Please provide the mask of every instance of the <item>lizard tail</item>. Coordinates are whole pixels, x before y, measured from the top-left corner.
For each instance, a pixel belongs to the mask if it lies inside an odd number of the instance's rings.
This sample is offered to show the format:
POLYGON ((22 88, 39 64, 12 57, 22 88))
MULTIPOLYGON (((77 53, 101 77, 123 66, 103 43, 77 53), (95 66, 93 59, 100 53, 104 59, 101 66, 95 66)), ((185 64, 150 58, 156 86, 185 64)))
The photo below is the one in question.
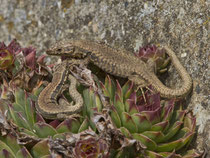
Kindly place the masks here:
POLYGON ((175 54, 169 47, 165 46, 163 47, 167 52, 167 53, 170 57, 172 62, 181 78, 183 82, 183 83, 182 87, 174 89, 167 87, 154 75, 153 74, 152 79, 154 79, 154 81, 150 83, 155 83, 155 84, 151 86, 155 87, 153 88, 158 91, 162 97, 169 98, 180 98, 184 97, 191 91, 192 87, 192 80, 190 76, 187 72, 185 68, 184 68, 175 54))

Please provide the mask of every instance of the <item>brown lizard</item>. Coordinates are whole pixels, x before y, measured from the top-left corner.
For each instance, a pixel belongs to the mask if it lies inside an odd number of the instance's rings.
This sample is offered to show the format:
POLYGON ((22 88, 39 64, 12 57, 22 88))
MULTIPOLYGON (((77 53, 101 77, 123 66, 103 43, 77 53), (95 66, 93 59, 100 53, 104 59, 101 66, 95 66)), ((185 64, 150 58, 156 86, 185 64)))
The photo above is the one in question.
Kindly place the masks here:
POLYGON ((73 63, 68 63, 68 61, 65 61, 61 63, 57 65, 56 64, 55 70, 53 74, 53 78, 51 83, 50 83, 43 89, 38 98, 37 110, 46 118, 49 119, 62 119, 69 118, 73 116, 75 116, 76 113, 80 112, 83 106, 83 99, 79 92, 77 92, 76 86, 77 80, 71 75, 69 75, 70 65, 75 64, 73 63), (73 107, 73 102, 70 103, 66 101, 67 100, 60 98, 59 100, 59 97, 66 88, 68 88, 65 84, 67 80, 68 79, 70 80, 69 93, 73 101, 75 101, 75 105, 73 107))
POLYGON ((100 43, 92 42, 84 40, 72 40, 68 41, 62 41, 57 43, 46 52, 50 55, 66 56, 72 59, 84 59, 87 63, 91 62, 103 70, 109 73, 120 77, 127 78, 135 83, 141 87, 152 85, 155 91, 159 92, 162 97, 167 98, 174 98, 185 97, 190 91, 192 87, 192 80, 191 78, 185 69, 181 64, 174 52, 165 45, 164 48, 171 59, 172 62, 181 77, 183 81, 182 87, 173 89, 166 86, 159 80, 155 74, 151 69, 148 64, 143 61, 130 52, 124 50, 120 50, 114 49, 104 44, 100 43))

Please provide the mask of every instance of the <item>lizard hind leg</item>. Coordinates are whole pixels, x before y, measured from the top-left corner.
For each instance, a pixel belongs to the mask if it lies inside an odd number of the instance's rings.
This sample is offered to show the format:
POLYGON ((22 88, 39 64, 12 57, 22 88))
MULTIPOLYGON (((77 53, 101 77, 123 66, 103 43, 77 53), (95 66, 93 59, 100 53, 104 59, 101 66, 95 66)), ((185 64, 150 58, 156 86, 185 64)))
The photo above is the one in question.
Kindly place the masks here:
POLYGON ((148 83, 143 79, 139 76, 135 75, 133 75, 128 78, 128 79, 135 83, 136 84, 137 84, 136 92, 140 89, 144 99, 145 103, 147 102, 146 99, 145 94, 143 88, 145 88, 152 92, 153 94, 153 91, 148 87, 148 83))

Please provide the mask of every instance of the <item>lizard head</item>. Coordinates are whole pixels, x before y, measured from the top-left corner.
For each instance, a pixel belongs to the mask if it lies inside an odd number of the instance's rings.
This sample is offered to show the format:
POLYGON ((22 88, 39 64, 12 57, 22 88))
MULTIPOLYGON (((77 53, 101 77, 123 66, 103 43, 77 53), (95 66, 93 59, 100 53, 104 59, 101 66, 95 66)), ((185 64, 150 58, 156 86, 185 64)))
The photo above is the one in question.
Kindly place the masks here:
POLYGON ((88 52, 76 46, 70 41, 61 41, 56 43, 45 52, 49 55, 53 55, 66 57, 78 59, 82 59, 88 56, 88 52))

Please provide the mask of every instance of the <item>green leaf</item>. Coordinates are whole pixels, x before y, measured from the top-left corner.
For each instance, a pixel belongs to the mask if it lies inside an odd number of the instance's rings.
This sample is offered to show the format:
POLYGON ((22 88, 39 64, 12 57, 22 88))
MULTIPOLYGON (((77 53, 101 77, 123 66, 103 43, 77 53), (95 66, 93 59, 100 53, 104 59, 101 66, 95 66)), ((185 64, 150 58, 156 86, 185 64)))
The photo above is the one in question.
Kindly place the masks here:
POLYGON ((123 101, 128 100, 126 99, 130 98, 130 96, 133 90, 133 83, 134 82, 128 81, 123 85, 122 90, 124 98, 123 101))
POLYGON ((36 134, 41 138, 47 138, 49 136, 53 136, 57 133, 55 129, 51 126, 48 124, 41 122, 37 122, 36 124, 35 122, 34 129, 36 134))
POLYGON ((6 149, 2 149, 1 151, 0 149, 0 157, 3 158, 17 158, 15 157, 14 157, 12 153, 11 153, 7 150, 6 149))
POLYGON ((122 102, 123 100, 123 94, 122 89, 117 79, 116 84, 116 91, 115 94, 116 92, 121 99, 122 97, 122 102))
POLYGON ((116 109, 114 106, 111 106, 111 114, 110 115, 112 120, 118 129, 119 128, 123 125, 121 125, 121 121, 116 109))
POLYGON ((136 125, 138 129, 139 134, 140 133, 144 131, 146 131, 150 129, 152 124, 147 120, 147 117, 142 114, 138 113, 131 115, 132 118, 136 125))
POLYGON ((18 88, 15 92, 15 102, 20 105, 23 106, 25 105, 25 93, 22 89, 18 88))
POLYGON ((35 122, 35 109, 34 109, 32 100, 29 98, 26 99, 25 108, 25 112, 27 120, 27 121, 29 124, 31 129, 32 129, 35 122))
POLYGON ((127 99, 125 102, 125 106, 126 112, 127 112, 131 115, 136 113, 140 113, 138 111, 138 108, 134 101, 130 99, 127 99))
POLYGON ((161 141, 164 137, 163 133, 160 131, 146 131, 142 133, 141 134, 149 138, 157 143, 161 141))
POLYGON ((31 153, 34 158, 38 158, 46 155, 48 155, 51 153, 49 151, 48 140, 43 140, 39 142, 35 145, 33 147, 31 150, 31 153))
POLYGON ((114 105, 120 117, 121 117, 121 115, 124 111, 125 113, 125 106, 123 102, 122 97, 121 99, 117 93, 115 95, 114 105))
POLYGON ((30 136, 32 136, 38 138, 38 137, 33 131, 32 129, 32 131, 24 128, 20 128, 21 133, 20 131, 20 133, 26 134, 30 136))
POLYGON ((122 118, 121 118, 123 126, 128 129, 131 133, 136 133, 138 130, 136 125, 132 118, 128 113, 124 112, 122 114, 122 118))
POLYGON ((120 127, 120 131, 128 138, 132 137, 131 136, 131 135, 127 128, 123 127, 120 127))
POLYGON ((52 158, 52 156, 50 155, 46 155, 44 156, 40 157, 42 158, 52 158))
POLYGON ((11 117, 16 125, 20 128, 20 127, 28 129, 31 129, 30 126, 27 121, 23 115, 25 115, 21 112, 15 112, 10 106, 9 108, 9 112, 11 117))
POLYGON ((168 128, 169 124, 169 122, 167 119, 166 121, 160 122, 156 124, 152 125, 150 130, 153 131, 163 131, 168 128))
POLYGON ((157 153, 152 151, 146 150, 146 155, 150 158, 164 158, 164 157, 157 153))
POLYGON ((113 79, 112 81, 108 75, 105 79, 105 88, 108 92, 108 95, 110 95, 106 97, 110 97, 110 100, 113 101, 114 100, 115 92, 116 90, 115 85, 113 81, 113 79))
POLYGON ((181 127, 181 126, 183 123, 179 121, 178 121, 167 131, 167 135, 166 133, 164 140, 163 138, 163 141, 166 141, 173 137, 178 131, 181 127))
POLYGON ((134 133, 132 134, 134 139, 138 140, 147 147, 148 150, 155 150, 157 148, 157 144, 152 140, 147 137, 147 136, 137 133, 134 133))
POLYGON ((3 137, 4 136, 0 136, 0 140, 4 142, 6 144, 8 145, 6 146, 9 146, 11 150, 12 150, 14 154, 18 152, 19 149, 20 151, 21 147, 18 143, 17 145, 17 138, 14 136, 10 134, 7 135, 3 137))
POLYGON ((22 148, 17 152, 16 157, 19 158, 32 158, 32 157, 29 152, 24 146, 23 148, 22 148))
POLYGON ((63 121, 63 122, 58 125, 56 129, 58 133, 63 133, 68 132, 77 133, 80 127, 80 123, 77 119, 73 118, 69 119, 67 119, 63 121))
POLYGON ((80 127, 78 131, 78 133, 79 133, 87 129, 88 129, 89 125, 89 121, 88 118, 85 118, 80 127))
POLYGON ((194 132, 192 132, 187 128, 182 128, 177 134, 174 139, 181 139, 182 140, 181 145, 180 145, 175 149, 178 150, 182 148, 182 147, 190 143, 194 135, 194 132))
POLYGON ((179 140, 167 143, 162 144, 158 144, 157 149, 156 147, 155 151, 160 152, 170 152, 177 148, 180 144, 181 146, 181 139, 179 140))
POLYGON ((93 100, 94 92, 89 88, 90 89, 85 89, 83 92, 84 102, 85 106, 84 104, 85 110, 84 112, 83 110, 83 115, 86 115, 86 112, 89 117, 92 115, 92 110, 91 110, 93 106, 94 108, 94 102, 93 104, 94 101, 93 100))
POLYGON ((96 106, 98 111, 98 112, 102 112, 101 111, 103 107, 102 103, 98 94, 95 93, 93 97, 94 97, 95 108, 96 106))
POLYGON ((8 152, 9 157, 13 158, 14 157, 15 158, 15 154, 7 144, 2 141, 0 141, 0 152, 1 150, 0 155, 1 156, 6 158, 8 157, 5 157, 5 152, 7 154, 8 152))

